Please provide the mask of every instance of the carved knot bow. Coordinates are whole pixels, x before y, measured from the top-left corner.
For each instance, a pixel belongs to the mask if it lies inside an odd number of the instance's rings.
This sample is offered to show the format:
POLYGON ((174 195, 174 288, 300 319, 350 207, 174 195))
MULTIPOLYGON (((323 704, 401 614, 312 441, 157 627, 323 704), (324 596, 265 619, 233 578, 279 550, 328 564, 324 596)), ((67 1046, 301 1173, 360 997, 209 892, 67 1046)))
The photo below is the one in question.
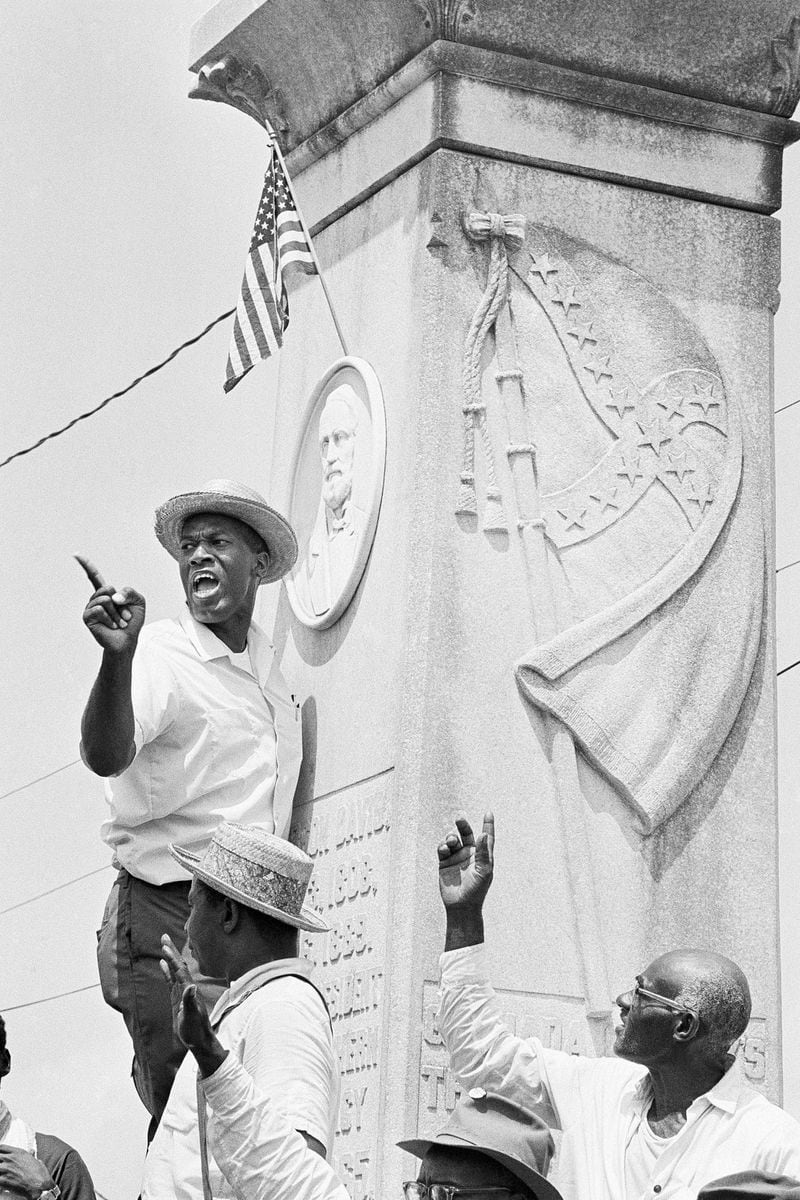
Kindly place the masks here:
POLYGON ((513 214, 503 215, 498 213, 478 212, 464 213, 464 227, 467 234, 471 239, 478 241, 501 238, 508 249, 514 251, 520 248, 523 243, 525 235, 525 217, 521 214, 513 214))

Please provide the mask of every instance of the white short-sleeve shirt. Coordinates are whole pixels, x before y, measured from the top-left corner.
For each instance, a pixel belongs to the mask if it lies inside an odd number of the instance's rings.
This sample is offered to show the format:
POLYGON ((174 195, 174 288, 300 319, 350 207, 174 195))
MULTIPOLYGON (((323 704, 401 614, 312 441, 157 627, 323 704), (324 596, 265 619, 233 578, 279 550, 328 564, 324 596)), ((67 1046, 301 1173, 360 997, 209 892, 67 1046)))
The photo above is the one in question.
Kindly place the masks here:
POLYGON ((143 628, 133 661, 132 680, 136 757, 122 773, 105 781, 110 813, 100 833, 113 850, 116 862, 138 878, 157 885, 189 877, 169 855, 168 844, 201 847, 223 819, 261 825, 282 837, 288 836, 294 793, 302 755, 300 713, 276 662, 273 648, 263 631, 253 622, 248 633, 249 665, 232 653, 210 628, 196 621, 186 610, 180 618, 155 622, 143 628))

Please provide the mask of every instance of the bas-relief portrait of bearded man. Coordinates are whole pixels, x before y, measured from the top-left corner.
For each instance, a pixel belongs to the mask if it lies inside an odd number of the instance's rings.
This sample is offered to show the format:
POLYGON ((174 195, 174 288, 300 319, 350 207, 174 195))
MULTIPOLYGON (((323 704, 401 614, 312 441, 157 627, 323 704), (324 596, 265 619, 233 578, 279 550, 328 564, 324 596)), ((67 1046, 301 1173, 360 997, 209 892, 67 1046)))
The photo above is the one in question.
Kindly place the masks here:
POLYGON ((294 584, 299 602, 311 617, 320 618, 329 612, 347 584, 352 571, 366 522, 366 512, 355 503, 354 492, 359 446, 360 402, 354 388, 344 383, 330 392, 321 411, 318 428, 318 445, 322 479, 317 513, 302 562, 294 578, 294 584))

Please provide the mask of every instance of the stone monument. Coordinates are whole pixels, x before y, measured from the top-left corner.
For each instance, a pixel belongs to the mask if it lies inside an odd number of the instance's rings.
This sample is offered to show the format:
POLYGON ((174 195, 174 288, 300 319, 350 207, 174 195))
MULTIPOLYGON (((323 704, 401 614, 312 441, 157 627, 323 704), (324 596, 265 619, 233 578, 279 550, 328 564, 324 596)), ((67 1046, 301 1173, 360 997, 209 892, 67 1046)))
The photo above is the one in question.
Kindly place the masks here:
MULTIPOLYGON (((443 924, 437 894, 434 847, 456 811, 496 810, 498 874, 487 913, 494 981, 513 1027, 573 1053, 607 1053, 614 997, 655 954, 677 945, 709 946, 740 961, 753 984, 753 1020, 739 1048, 747 1076, 776 1100, 781 1092, 778 1002, 771 430, 771 325, 778 301, 781 153, 800 133, 789 119, 799 92, 800 19, 786 0, 608 4, 474 0, 221 0, 193 30, 194 95, 227 102, 276 129, 352 354, 375 371, 386 412, 386 457, 378 521, 356 585, 327 620, 334 597, 282 593, 273 618, 276 647, 303 703, 307 759, 293 828, 316 861, 313 899, 333 928, 316 952, 331 1004, 342 1069, 342 1104, 334 1160, 354 1200, 395 1195, 415 1168, 394 1141, 436 1128, 458 1096, 433 1019, 443 924)), ((291 291, 292 325, 282 350, 270 492, 291 502, 302 441, 322 435, 319 381, 341 355, 318 283, 311 277, 291 291)), ((314 524, 319 539, 335 532, 323 494, 314 524)), ((343 444, 361 434, 338 413, 343 444)))

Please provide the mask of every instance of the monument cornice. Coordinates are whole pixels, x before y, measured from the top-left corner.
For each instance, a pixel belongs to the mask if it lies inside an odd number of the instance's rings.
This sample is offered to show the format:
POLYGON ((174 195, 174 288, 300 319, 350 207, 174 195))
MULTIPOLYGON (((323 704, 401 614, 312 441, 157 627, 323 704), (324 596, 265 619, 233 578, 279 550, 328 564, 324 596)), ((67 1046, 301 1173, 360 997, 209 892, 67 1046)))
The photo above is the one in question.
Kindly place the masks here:
MULTIPOLYGON (((440 39, 288 153, 287 162, 300 187, 310 223, 322 227, 438 148, 455 149, 768 213, 780 207, 781 148, 800 138, 800 124, 786 119, 586 73, 440 39), (336 149, 340 152, 334 179, 321 162, 336 149)), ((291 131, 286 131, 285 107, 256 63, 229 54, 203 65, 192 95, 228 102, 263 123, 270 120, 284 145, 292 145, 291 131)))
POLYGON ((539 0, 535 5, 510 0, 305 0, 301 7, 290 0, 220 0, 194 25, 190 48, 192 71, 228 53, 253 57, 278 92, 287 95, 292 148, 370 92, 436 40, 445 40, 608 78, 767 114, 790 116, 800 94, 800 17, 795 0, 716 0, 702 7, 693 0, 636 0, 626 3, 599 4, 594 0, 539 0))
POLYGON ((441 74, 477 80, 631 117, 640 117, 663 124, 738 138, 781 148, 800 139, 800 123, 769 115, 608 77, 593 76, 579 71, 441 39, 432 44, 373 91, 291 150, 291 162, 297 172, 335 148, 429 78, 441 74))

